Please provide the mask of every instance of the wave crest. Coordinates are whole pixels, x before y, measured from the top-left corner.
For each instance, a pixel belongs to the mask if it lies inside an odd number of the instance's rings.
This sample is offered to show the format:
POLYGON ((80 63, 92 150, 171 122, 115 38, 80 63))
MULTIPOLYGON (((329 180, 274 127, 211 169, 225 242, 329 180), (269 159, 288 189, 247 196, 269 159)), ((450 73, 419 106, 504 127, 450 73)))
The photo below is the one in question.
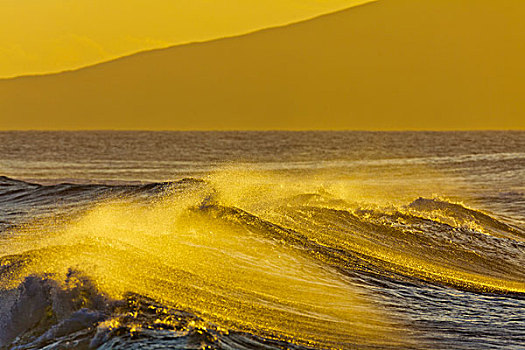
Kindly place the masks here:
POLYGON ((148 334, 151 329, 184 332, 184 343, 196 334, 219 341, 244 343, 247 338, 224 338, 225 333, 248 334, 252 342, 269 342, 278 348, 280 343, 333 348, 360 346, 380 347, 413 346, 412 340, 403 335, 404 321, 396 312, 382 310, 382 301, 361 287, 361 283, 408 283, 442 285, 469 291, 524 295, 525 287, 523 231, 486 214, 446 200, 420 198, 405 205, 364 205, 348 196, 338 196, 334 189, 306 183, 295 184, 262 182, 238 183, 221 175, 203 181, 191 180, 161 184, 124 186, 63 184, 42 186, 1 179, 0 201, 10 198, 21 210, 37 203, 43 211, 49 209, 53 215, 33 224, 19 223, 16 227, 6 228, 1 236, 0 266, 3 298, 0 320, 3 331, 0 338, 4 344, 43 344, 54 339, 89 339, 90 344, 109 344, 124 333, 131 338, 134 333, 148 334), (48 201, 53 196, 64 198, 65 204, 52 210, 48 201), (130 306, 139 300, 138 317, 129 317, 130 306), (24 312, 33 315, 23 321, 16 317, 24 312), (148 306, 156 316, 148 317, 148 306))

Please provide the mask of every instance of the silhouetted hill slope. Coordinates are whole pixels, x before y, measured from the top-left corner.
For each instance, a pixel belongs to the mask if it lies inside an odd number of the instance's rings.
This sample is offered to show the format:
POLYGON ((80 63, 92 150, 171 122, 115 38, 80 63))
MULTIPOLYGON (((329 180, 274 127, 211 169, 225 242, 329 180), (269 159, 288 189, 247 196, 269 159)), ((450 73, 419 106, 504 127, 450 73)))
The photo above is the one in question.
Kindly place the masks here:
POLYGON ((148 52, 72 72, 39 77, 27 77, 0 81, 0 128, 15 129, 100 129, 104 128, 123 129, 492 129, 525 128, 525 0, 383 0, 289 26, 266 30, 244 36, 148 52))

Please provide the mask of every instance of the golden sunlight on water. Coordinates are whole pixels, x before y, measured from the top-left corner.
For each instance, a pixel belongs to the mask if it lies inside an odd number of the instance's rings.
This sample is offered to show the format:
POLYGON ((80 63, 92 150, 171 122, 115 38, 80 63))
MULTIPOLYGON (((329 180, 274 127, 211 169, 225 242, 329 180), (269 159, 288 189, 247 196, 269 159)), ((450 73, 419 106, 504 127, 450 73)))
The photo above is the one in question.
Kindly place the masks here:
MULTIPOLYGON (((406 194, 395 190, 395 184, 383 191, 372 191, 369 183, 336 181, 323 174, 307 178, 291 174, 281 175, 232 167, 219 170, 209 175, 202 184, 182 191, 174 186, 154 202, 125 198, 99 203, 70 219, 36 223, 11 232, 2 239, 0 255, 4 264, 10 256, 24 256, 24 262, 5 283, 4 288, 14 288, 27 276, 33 274, 50 274, 62 282, 70 269, 85 273, 102 293, 113 299, 123 299, 129 293, 145 296, 169 306, 189 311, 221 327, 323 348, 345 348, 355 344, 373 347, 390 346, 411 347, 414 342, 402 333, 407 329, 399 317, 381 306, 376 299, 337 269, 353 267, 344 260, 353 255, 387 274, 397 274, 464 289, 494 292, 525 292, 525 284, 516 262, 493 262, 486 252, 480 236, 459 226, 453 226, 454 218, 443 214, 451 231, 443 233, 441 223, 432 219, 437 212, 424 212, 406 206, 406 194), (359 211, 367 207, 381 209, 384 216, 375 219, 373 211, 359 211), (426 235, 416 230, 420 224, 428 225, 426 235), (397 213, 398 221, 384 221, 391 213, 397 213), (466 251, 459 239, 468 239, 471 244, 466 251), (459 231, 472 236, 449 238, 459 231), (319 251, 308 249, 315 244, 319 251)), ((490 236, 493 229, 488 224, 480 234, 490 236)), ((474 227, 476 211, 471 211, 472 219, 465 227, 474 227)))
POLYGON ((97 205, 82 216, 43 236, 30 228, 14 237, 9 247, 9 253, 28 253, 30 262, 11 280, 14 285, 21 282, 21 278, 30 274, 54 274, 61 281, 70 268, 86 273, 102 292, 115 299, 123 298, 129 292, 152 298, 166 304, 191 311, 221 326, 307 345, 335 348, 351 344, 379 345, 384 344, 408 344, 385 311, 374 306, 363 289, 353 285, 351 281, 296 250, 242 227, 214 218, 197 208, 209 193, 200 192, 189 195, 171 194, 151 206, 125 200, 97 205))
MULTIPOLYGON (((314 226, 315 217, 308 216, 309 222, 283 222, 280 218, 282 214, 279 209, 284 201, 290 205, 290 198, 299 198, 304 194, 315 193, 324 195, 316 200, 310 197, 308 204, 316 207, 340 209, 351 212, 361 207, 379 208, 416 216, 438 222, 443 222, 452 227, 473 229, 485 234, 502 237, 499 232, 494 232, 475 221, 473 217, 462 220, 455 218, 449 213, 439 210, 424 212, 417 212, 405 206, 418 194, 426 196, 435 196, 435 189, 447 190, 453 192, 458 183, 438 186, 434 183, 442 175, 438 172, 423 168, 411 170, 427 173, 429 183, 375 184, 345 180, 327 181, 334 178, 325 172, 311 178, 299 178, 295 176, 280 176, 233 168, 225 168, 211 175, 208 179, 218 191, 217 196, 221 203, 231 206, 240 207, 272 222, 282 223, 303 233, 308 231, 308 237, 327 246, 343 248, 347 251, 358 253, 387 270, 433 282, 443 283, 461 288, 497 292, 525 293, 525 283, 521 275, 501 273, 497 267, 485 270, 476 261, 478 254, 474 250, 464 251, 457 249, 452 241, 448 242, 450 251, 464 255, 473 265, 465 265, 444 259, 440 256, 434 257, 437 247, 428 246, 412 249, 394 235, 396 231, 383 231, 384 227, 374 228, 389 238, 387 245, 371 239, 370 235, 359 232, 350 236, 348 231, 330 230, 326 233, 324 227, 314 226)), ((523 240, 520 236, 511 235, 512 239, 523 240)))

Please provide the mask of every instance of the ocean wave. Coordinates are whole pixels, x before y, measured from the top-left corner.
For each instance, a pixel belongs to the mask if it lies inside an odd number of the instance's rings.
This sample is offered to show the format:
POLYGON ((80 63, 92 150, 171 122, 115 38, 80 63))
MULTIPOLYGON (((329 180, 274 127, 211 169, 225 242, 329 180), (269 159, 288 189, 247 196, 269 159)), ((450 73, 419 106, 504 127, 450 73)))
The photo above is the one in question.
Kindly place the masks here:
POLYGON ((141 185, 92 185, 72 184, 40 185, 2 177, 0 181, 1 232, 0 237, 0 285, 2 295, 0 309, 0 344, 8 348, 76 347, 137 348, 149 341, 162 342, 173 348, 201 348, 205 346, 220 348, 366 348, 425 347, 414 334, 407 334, 408 321, 389 299, 370 292, 391 284, 474 292, 483 296, 502 295, 522 300, 525 294, 525 232, 522 228, 503 222, 487 213, 441 198, 418 198, 403 205, 382 206, 354 201, 347 196, 337 196, 331 188, 317 188, 309 183, 292 186, 256 180, 248 185, 234 181, 229 175, 202 180, 196 179, 141 185))

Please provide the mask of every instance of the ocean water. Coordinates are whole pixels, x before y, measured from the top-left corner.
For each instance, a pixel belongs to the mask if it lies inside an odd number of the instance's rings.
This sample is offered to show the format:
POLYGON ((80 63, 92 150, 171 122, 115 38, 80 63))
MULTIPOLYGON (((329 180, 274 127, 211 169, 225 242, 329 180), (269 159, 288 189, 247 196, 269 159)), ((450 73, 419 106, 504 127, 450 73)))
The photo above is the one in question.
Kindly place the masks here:
POLYGON ((0 132, 0 348, 9 349, 411 349, 525 349, 525 132, 103 132, 0 132))

